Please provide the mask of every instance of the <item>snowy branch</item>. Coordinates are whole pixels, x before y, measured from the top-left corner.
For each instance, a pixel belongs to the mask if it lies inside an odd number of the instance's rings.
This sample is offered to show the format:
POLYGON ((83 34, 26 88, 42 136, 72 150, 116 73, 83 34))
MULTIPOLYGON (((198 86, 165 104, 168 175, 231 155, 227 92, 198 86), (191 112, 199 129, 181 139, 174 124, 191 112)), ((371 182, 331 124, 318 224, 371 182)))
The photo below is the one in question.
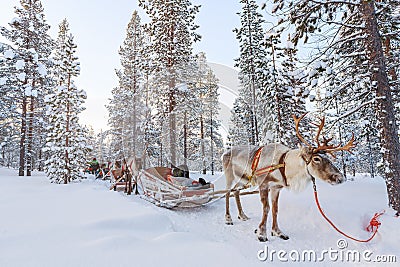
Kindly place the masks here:
POLYGON ((368 105, 372 104, 376 102, 376 100, 380 99, 384 99, 386 97, 377 97, 373 99, 372 99, 369 101, 365 102, 354 108, 350 110, 344 114, 340 116, 330 125, 329 130, 338 122, 343 119, 353 114, 362 108, 368 105))

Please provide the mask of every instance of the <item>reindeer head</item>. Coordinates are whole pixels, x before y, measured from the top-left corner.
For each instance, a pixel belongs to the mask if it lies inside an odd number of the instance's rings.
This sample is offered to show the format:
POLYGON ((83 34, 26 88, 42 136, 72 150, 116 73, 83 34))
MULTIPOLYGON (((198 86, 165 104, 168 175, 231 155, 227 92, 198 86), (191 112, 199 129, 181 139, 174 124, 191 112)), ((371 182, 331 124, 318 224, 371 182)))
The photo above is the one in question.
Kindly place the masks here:
POLYGON ((347 151, 351 153, 349 149, 354 148, 354 133, 351 139, 345 146, 337 145, 336 146, 327 144, 333 139, 323 137, 322 143, 320 142, 319 137, 321 133, 325 123, 325 119, 324 117, 321 119, 319 124, 312 124, 318 127, 317 133, 314 140, 318 146, 313 146, 303 138, 303 137, 299 132, 299 123, 304 117, 307 113, 306 113, 298 118, 293 114, 293 118, 295 122, 296 134, 299 139, 305 146, 299 146, 300 155, 306 164, 307 171, 310 176, 317 177, 331 184, 339 184, 345 181, 344 177, 327 156, 329 154, 335 157, 335 152, 342 151, 347 151))

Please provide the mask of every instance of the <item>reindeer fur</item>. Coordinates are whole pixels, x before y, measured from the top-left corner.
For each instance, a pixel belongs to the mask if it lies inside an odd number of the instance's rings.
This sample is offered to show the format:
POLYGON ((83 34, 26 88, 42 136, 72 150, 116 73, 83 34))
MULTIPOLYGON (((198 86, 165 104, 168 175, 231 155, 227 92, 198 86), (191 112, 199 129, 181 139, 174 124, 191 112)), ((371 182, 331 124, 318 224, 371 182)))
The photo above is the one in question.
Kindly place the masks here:
MULTIPOLYGON (((332 184, 337 184, 343 182, 343 176, 339 171, 327 157, 321 153, 315 154, 311 147, 304 147, 300 146, 296 149, 291 149, 281 144, 274 143, 274 144, 265 145, 260 155, 258 166, 260 168, 279 164, 280 159, 284 154, 284 171, 286 178, 286 182, 280 171, 277 169, 269 173, 254 177, 256 183, 259 187, 260 197, 263 207, 263 212, 262 219, 256 232, 257 236, 260 241, 267 241, 266 228, 267 216, 270 209, 270 204, 268 199, 270 193, 272 209, 272 236, 278 236, 284 240, 290 238, 279 229, 277 217, 278 213, 278 202, 280 190, 285 187, 293 191, 300 191, 304 190, 311 180, 311 175, 332 184)), ((226 211, 225 218, 228 225, 233 224, 229 209, 229 196, 232 189, 239 189, 245 185, 250 181, 252 174, 252 164, 255 153, 258 147, 254 146, 236 146, 225 152, 222 157, 223 166, 226 178, 226 186, 229 191, 226 194, 226 211)), ((243 211, 239 196, 239 191, 235 190, 234 194, 238 210, 238 218, 241 220, 247 220, 248 218, 243 211)))

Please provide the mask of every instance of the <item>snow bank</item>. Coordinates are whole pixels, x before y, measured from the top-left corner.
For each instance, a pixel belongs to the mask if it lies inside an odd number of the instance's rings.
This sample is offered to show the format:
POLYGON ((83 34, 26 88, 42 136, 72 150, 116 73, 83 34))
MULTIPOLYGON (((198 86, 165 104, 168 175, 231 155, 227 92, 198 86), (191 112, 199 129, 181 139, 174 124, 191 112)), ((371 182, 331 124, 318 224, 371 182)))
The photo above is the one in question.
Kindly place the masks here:
MULTIPOLYGON (((280 228, 291 237, 287 242, 271 236, 266 243, 259 243, 253 232, 261 219, 261 205, 257 195, 242 197, 243 209, 251 219, 244 222, 234 220, 234 226, 228 226, 224 224, 225 201, 221 199, 207 206, 194 209, 180 210, 169 210, 157 207, 136 196, 127 196, 120 192, 108 191, 108 183, 89 179, 81 183, 62 185, 50 184, 42 174, 38 173, 31 177, 18 177, 16 171, 2 168, 0 174, 0 266, 183 266, 253 266, 280 265, 280 261, 260 261, 256 254, 267 246, 269 250, 284 251, 312 249, 318 251, 331 248, 337 249, 337 241, 343 237, 336 232, 323 220, 315 206, 311 187, 297 194, 283 190, 280 201, 280 228)), ((370 234, 362 229, 374 213, 386 208, 387 201, 384 184, 380 178, 372 179, 365 176, 357 176, 355 181, 336 186, 331 186, 322 182, 317 182, 321 204, 328 216, 343 230, 359 238, 366 238, 370 234)), ((374 255, 385 254, 394 254, 400 260, 398 249, 400 242, 400 234, 399 219, 392 217, 393 211, 389 210, 381 218, 382 225, 376 238, 370 244, 362 244, 347 240, 348 249, 363 251, 369 249, 374 255)), ((224 181, 222 175, 210 176, 197 174, 193 177, 203 177, 207 180, 216 180, 217 187, 223 187, 224 181)), ((302 262, 301 266, 332 266, 332 262, 328 260, 322 263, 302 262)), ((339 262, 333 266, 363 266, 366 262, 356 263, 339 262)), ((237 212, 232 198, 231 213, 235 219, 237 212)), ((269 230, 271 223, 269 219, 268 224, 269 230)))

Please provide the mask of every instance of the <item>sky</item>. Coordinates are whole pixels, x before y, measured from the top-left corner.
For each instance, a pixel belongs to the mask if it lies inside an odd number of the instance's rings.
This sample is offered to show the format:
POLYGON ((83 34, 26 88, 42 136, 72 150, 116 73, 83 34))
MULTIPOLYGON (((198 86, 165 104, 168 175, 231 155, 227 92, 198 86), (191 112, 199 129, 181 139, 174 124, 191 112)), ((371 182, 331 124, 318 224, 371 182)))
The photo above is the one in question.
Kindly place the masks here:
MULTIPOLYGON (((134 10, 138 10, 143 22, 147 20, 145 13, 138 7, 137 0, 116 0, 110 1, 100 0, 41 0, 46 18, 51 27, 50 34, 55 40, 58 30, 58 25, 65 17, 69 22, 71 32, 74 36, 78 47, 77 52, 81 65, 81 75, 75 80, 78 88, 86 90, 88 97, 86 104, 86 109, 81 116, 81 123, 92 126, 96 132, 107 129, 107 111, 105 107, 111 95, 111 90, 119 83, 115 74, 115 69, 120 67, 118 50, 125 37, 127 25, 134 10)), ((225 65, 232 68, 234 64, 234 58, 238 58, 239 52, 238 43, 232 30, 240 25, 239 17, 236 13, 240 11, 241 7, 239 1, 227 0, 192 0, 193 4, 202 6, 196 18, 196 22, 200 27, 197 31, 202 37, 201 42, 194 44, 194 52, 205 52, 209 62, 225 65)), ((15 17, 14 6, 20 6, 19 0, 1 0, 0 9, 0 25, 8 27, 8 23, 15 17)))

